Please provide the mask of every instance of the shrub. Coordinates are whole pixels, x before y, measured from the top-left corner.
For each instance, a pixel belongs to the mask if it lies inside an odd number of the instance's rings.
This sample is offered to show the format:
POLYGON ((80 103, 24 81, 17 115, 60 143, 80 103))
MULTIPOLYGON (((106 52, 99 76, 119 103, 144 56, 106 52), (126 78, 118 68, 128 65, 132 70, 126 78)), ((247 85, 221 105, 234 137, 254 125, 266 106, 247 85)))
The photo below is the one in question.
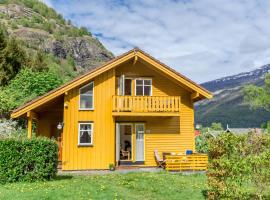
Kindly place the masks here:
POLYGON ((221 123, 212 123, 210 127, 204 127, 200 128, 200 132, 201 134, 195 138, 196 150, 197 152, 202 153, 206 153, 208 152, 208 148, 209 140, 219 134, 224 132, 224 130, 221 123))
POLYGON ((22 181, 26 181, 30 182, 38 180, 49 180, 55 177, 57 172, 57 162, 58 158, 57 153, 57 145, 54 141, 44 138, 35 138, 33 139, 26 139, 22 140, 14 139, 10 139, 0 140, 0 182, 2 183, 22 181))
POLYGON ((207 153, 208 151, 208 145, 209 139, 213 137, 209 132, 206 132, 202 131, 200 135, 195 138, 196 150, 199 153, 207 153))
POLYGON ((215 138, 210 139, 208 151, 209 155, 209 169, 207 173, 208 179, 208 185, 209 189, 208 194, 208 199, 259 199, 270 198, 269 194, 270 182, 270 168, 269 170, 270 162, 269 158, 270 156, 270 136, 266 134, 264 135, 253 134, 237 135, 230 133, 224 133, 215 138))

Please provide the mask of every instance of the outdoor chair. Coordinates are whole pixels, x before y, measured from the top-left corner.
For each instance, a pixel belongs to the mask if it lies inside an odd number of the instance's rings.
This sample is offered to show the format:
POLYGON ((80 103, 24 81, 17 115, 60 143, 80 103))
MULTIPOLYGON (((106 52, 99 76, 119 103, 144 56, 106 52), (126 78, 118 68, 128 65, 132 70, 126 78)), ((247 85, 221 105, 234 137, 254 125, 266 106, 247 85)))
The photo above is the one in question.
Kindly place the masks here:
POLYGON ((158 167, 166 168, 165 167, 166 161, 165 159, 161 159, 159 155, 158 150, 154 150, 154 153, 156 161, 158 165, 158 167))
POLYGON ((127 160, 130 160, 130 151, 126 151, 122 149, 121 150, 121 154, 123 158, 127 158, 127 160))

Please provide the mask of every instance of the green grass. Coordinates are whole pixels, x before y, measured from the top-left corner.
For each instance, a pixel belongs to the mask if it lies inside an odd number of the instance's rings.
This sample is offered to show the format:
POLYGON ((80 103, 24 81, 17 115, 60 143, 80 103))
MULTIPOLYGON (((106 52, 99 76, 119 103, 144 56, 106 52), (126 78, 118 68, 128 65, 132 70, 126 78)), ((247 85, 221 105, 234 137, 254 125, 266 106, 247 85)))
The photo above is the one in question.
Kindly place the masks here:
POLYGON ((34 199, 81 199, 101 199, 105 200, 110 199, 158 199, 163 200, 167 199, 171 200, 176 199, 186 199, 184 200, 193 199, 204 199, 203 192, 206 188, 206 175, 186 175, 166 173, 145 173, 134 173, 120 174, 116 173, 104 175, 66 176, 60 176, 55 180, 46 182, 24 183, 18 183, 8 184, 0 186, 0 199, 18 199, 22 200, 27 199, 27 200, 34 199))

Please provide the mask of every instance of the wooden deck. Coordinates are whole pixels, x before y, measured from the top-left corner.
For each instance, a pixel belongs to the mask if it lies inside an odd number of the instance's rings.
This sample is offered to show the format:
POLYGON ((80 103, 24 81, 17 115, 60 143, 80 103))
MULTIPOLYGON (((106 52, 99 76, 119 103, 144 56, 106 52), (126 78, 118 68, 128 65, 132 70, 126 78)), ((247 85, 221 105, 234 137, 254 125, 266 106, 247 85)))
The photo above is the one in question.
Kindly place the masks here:
POLYGON ((190 155, 167 155, 166 158, 166 170, 169 171, 205 171, 207 170, 208 162, 208 158, 207 154, 194 154, 190 155))

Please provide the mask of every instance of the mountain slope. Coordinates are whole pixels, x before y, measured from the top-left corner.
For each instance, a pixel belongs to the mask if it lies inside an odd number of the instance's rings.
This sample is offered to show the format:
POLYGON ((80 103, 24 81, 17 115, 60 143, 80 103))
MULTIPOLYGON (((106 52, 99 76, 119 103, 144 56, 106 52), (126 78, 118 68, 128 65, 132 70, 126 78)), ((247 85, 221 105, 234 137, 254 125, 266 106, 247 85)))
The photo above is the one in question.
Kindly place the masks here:
POLYGON ((195 119, 196 123, 200 123, 205 126, 209 126, 213 122, 221 122, 225 127, 227 123, 232 127, 259 127, 263 123, 270 120, 270 113, 263 110, 251 110, 248 106, 243 103, 243 94, 242 90, 245 85, 249 84, 262 85, 264 80, 264 77, 266 73, 270 72, 270 65, 266 65, 250 72, 241 73, 233 76, 230 76, 211 81, 201 84, 204 87, 213 92, 214 96, 213 100, 207 101, 202 101, 196 104, 196 115, 195 119))
POLYGON ((24 46, 31 51, 35 51, 40 50, 52 54, 57 57, 63 59, 70 57, 74 59, 77 71, 84 71, 101 64, 113 58, 113 54, 104 48, 102 44, 88 32, 86 28, 78 28, 72 25, 70 21, 66 21, 62 16, 56 13, 53 9, 48 7, 44 4, 36 0, 2 0, 0 3, 0 23, 6 26, 10 35, 23 41, 24 46))

